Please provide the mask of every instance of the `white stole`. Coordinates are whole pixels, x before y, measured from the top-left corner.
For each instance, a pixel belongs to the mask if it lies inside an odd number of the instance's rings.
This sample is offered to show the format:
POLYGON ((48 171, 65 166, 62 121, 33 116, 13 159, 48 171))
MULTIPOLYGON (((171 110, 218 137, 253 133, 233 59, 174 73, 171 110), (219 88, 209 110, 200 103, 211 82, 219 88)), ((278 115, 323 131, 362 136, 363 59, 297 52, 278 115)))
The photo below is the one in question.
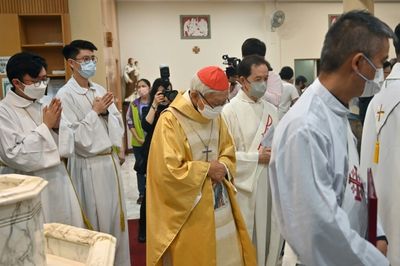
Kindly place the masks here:
MULTIPOLYGON (((235 185, 239 188, 243 190, 248 192, 252 192, 257 183, 259 177, 263 170, 267 168, 267 165, 263 165, 257 164, 255 166, 254 161, 242 160, 238 154, 236 159, 240 160, 240 165, 237 169, 237 176, 240 177, 235 180, 235 185)), ((271 128, 272 124, 272 117, 268 113, 268 109, 265 103, 264 103, 263 107, 262 122, 260 122, 250 147, 247 152, 258 151, 260 145, 263 138, 266 134, 271 128)), ((239 113, 235 112, 237 117, 237 121, 246 121, 248 112, 245 110, 241 110, 239 113)), ((245 134, 246 126, 240 128, 241 135, 240 137, 243 141, 247 135, 247 138, 249 134, 245 134)))
MULTIPOLYGON (((216 229, 216 257, 216 266, 243 265, 241 249, 236 227, 231 208, 229 197, 223 182, 213 184, 214 200, 215 225, 216 229)), ((191 148, 192 160, 197 161, 206 161, 205 143, 211 151, 208 156, 208 161, 214 160, 218 160, 219 136, 219 125, 221 117, 212 120, 207 124, 202 124, 192 120, 175 108, 170 106, 166 111, 170 111, 177 119, 186 135, 188 143, 191 148), (210 133, 212 128, 212 133, 210 133)), ((164 265, 169 265, 168 259, 164 259, 164 265)), ((197 204, 201 198, 201 190, 196 203, 197 204)))

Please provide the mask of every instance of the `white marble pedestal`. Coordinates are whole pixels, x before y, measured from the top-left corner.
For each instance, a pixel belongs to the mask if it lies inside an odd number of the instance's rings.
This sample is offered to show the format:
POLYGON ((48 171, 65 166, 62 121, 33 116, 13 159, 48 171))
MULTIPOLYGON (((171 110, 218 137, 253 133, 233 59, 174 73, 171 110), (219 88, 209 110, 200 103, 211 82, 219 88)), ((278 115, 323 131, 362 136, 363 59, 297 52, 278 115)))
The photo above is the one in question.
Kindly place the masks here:
POLYGON ((47 259, 47 266, 54 266, 73 265, 79 266, 83 265, 98 266, 112 266, 114 262, 116 243, 116 238, 111 235, 66 225, 62 224, 52 223, 44 225, 45 244, 45 251, 47 259))
POLYGON ((41 204, 40 193, 48 182, 38 177, 9 174, 11 175, 0 175, 0 265, 29 265, 42 266, 46 265, 46 260, 44 252, 43 219, 41 204))
POLYGON ((47 184, 47 181, 39 177, 10 174, 11 175, 0 175, 0 265, 15 266, 62 266, 66 265, 71 266, 113 266, 116 246, 116 238, 108 234, 88 230, 67 225, 52 223, 43 225, 43 219, 40 193, 47 184))

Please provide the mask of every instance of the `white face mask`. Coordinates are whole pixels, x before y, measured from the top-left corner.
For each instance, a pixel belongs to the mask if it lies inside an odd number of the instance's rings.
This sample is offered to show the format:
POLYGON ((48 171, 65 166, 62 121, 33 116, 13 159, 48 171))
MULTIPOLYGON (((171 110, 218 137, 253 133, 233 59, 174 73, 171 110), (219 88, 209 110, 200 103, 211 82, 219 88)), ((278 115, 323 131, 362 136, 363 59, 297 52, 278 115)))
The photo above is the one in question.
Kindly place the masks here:
POLYGON ((27 85, 23 83, 24 87, 23 93, 30 98, 35 99, 40 99, 44 96, 47 86, 48 85, 43 82, 40 82, 40 85, 36 87, 34 84, 27 85))
POLYGON ((138 89, 138 93, 140 97, 141 97, 145 96, 149 94, 149 87, 145 86, 139 86, 138 89))
POLYGON ((360 76, 360 77, 366 81, 365 84, 363 94, 359 97, 371 97, 380 91, 380 89, 384 81, 384 75, 383 68, 376 68, 374 64, 371 62, 372 61, 365 56, 364 57, 367 61, 375 70, 375 75, 373 80, 371 80, 367 79, 364 75, 359 72, 356 73, 360 76))
POLYGON ((203 100, 204 109, 202 110, 201 111, 199 107, 198 110, 203 117, 211 120, 216 118, 221 114, 223 107, 224 106, 217 106, 213 108, 210 106, 204 103, 203 99, 202 102, 203 100))

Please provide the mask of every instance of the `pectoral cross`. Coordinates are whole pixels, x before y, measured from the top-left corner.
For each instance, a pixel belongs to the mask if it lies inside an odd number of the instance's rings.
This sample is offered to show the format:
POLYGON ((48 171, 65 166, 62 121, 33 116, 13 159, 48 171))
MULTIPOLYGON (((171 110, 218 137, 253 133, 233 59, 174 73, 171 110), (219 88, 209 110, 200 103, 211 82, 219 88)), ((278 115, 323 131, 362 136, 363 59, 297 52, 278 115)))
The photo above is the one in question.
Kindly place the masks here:
POLYGON ((213 151, 208 149, 210 148, 207 146, 205 146, 205 150, 201 152, 204 154, 205 152, 206 156, 206 160, 208 163, 208 154, 212 152, 213 151))
POLYGON ((364 190, 362 182, 360 177, 357 172, 357 168, 355 166, 351 171, 349 175, 348 182, 350 185, 352 182, 352 186, 351 188, 354 195, 355 193, 355 200, 358 201, 362 201, 362 194, 364 190))
POLYGON ((382 109, 382 105, 381 103, 380 109, 377 113, 378 117, 378 123, 380 120, 381 115, 385 114, 384 113, 384 111, 382 109))

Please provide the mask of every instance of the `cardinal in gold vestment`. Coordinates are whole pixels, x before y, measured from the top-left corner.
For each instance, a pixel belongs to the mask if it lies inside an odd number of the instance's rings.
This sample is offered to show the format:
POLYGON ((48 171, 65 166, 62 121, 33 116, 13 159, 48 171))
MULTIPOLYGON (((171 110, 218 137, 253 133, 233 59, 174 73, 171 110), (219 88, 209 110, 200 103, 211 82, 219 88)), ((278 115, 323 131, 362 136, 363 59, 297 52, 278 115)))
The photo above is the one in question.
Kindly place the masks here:
POLYGON ((191 88, 183 94, 179 94, 169 107, 160 117, 155 128, 148 159, 146 196, 147 204, 147 265, 172 265, 176 266, 199 265, 209 266, 240 265, 256 265, 256 255, 235 197, 234 177, 235 173, 235 150, 226 126, 219 114, 228 97, 228 81, 223 70, 217 67, 205 67, 197 72, 192 81, 191 88))

